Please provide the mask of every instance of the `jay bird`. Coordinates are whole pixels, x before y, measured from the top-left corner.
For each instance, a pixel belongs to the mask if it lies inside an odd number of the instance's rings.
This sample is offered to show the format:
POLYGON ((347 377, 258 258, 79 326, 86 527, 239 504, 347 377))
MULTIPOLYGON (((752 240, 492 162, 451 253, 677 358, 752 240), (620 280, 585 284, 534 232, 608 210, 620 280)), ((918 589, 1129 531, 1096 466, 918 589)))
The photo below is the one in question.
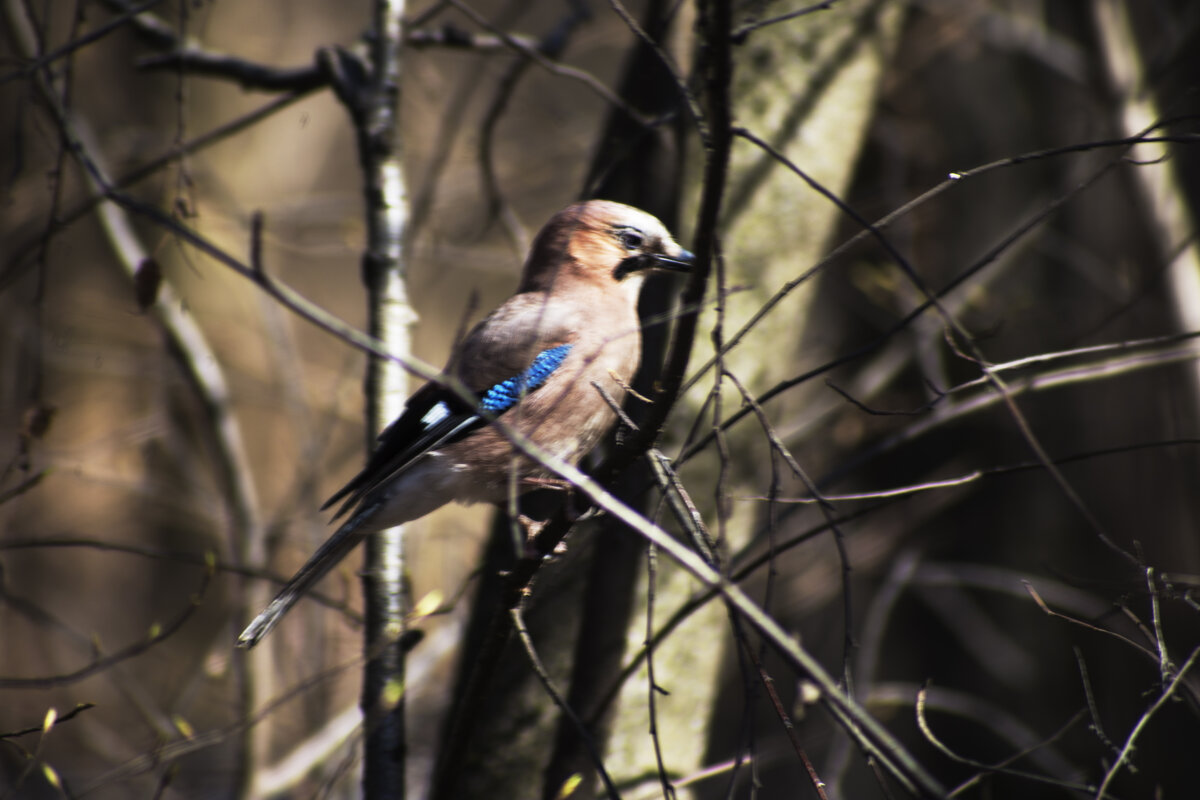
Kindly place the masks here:
POLYGON ((640 363, 641 340, 637 304, 644 277, 652 269, 688 271, 694 256, 677 244, 660 221, 635 207, 597 200, 575 204, 553 216, 534 239, 516 293, 473 329, 457 347, 446 370, 477 397, 472 404, 442 384, 430 381, 410 397, 402 414, 383 431, 364 469, 324 504, 322 510, 340 502, 335 518, 350 515, 238 638, 239 647, 254 647, 301 597, 367 535, 423 516, 452 501, 504 503, 513 477, 519 493, 544 485, 551 476, 534 461, 519 453, 490 419, 496 418, 543 449, 573 464, 583 457, 609 429, 617 417, 597 385, 619 404, 640 363))

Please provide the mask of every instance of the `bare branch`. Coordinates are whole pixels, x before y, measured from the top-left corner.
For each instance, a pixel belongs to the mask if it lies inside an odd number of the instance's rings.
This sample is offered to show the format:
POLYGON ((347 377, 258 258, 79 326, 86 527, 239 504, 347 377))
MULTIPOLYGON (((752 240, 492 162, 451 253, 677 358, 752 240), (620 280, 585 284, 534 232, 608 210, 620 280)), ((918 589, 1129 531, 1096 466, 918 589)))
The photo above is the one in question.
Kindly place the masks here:
POLYGON ((0 689, 44 689, 72 685, 102 672, 117 664, 147 652, 157 644, 170 638, 181 629, 203 602, 215 571, 211 561, 203 571, 199 586, 183 610, 165 624, 154 623, 146 638, 119 649, 107 656, 97 656, 87 665, 63 674, 31 678, 9 677, 0 677, 0 689))
POLYGON ((1176 674, 1160 695, 1140 717, 1131 730, 1116 760, 1106 773, 1095 794, 1096 800, 1103 800, 1111 783, 1121 768, 1128 762, 1137 739, 1156 712, 1170 699, 1200 655, 1200 647, 1194 649, 1176 674))

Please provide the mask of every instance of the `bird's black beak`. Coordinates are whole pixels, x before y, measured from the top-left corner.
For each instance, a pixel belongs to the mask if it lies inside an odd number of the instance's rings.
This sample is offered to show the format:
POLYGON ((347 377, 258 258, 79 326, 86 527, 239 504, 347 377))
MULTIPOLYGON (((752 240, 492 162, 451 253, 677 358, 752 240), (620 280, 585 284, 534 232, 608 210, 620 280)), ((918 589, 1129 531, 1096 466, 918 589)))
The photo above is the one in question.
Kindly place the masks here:
POLYGON ((694 254, 681 248, 677 254, 673 255, 654 253, 643 253, 628 257, 621 261, 613 273, 616 280, 620 281, 630 274, 643 270, 660 269, 681 272, 690 272, 695 260, 694 254))
POLYGON ((679 272, 690 272, 695 262, 695 255, 682 247, 678 254, 672 256, 661 254, 655 254, 653 257, 656 263, 655 266, 667 270, 679 272))

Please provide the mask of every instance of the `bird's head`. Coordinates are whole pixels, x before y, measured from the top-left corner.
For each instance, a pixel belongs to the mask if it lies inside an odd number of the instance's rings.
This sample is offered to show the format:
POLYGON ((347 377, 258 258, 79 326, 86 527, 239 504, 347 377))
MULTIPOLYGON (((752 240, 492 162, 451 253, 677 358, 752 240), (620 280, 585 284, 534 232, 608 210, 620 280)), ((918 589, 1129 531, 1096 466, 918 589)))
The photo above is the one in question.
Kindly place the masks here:
POLYGON ((612 201, 594 200, 572 205, 555 215, 541 230, 535 240, 525 267, 521 291, 549 290, 554 283, 565 278, 580 279, 601 286, 621 284, 636 295, 645 274, 651 270, 689 271, 694 260, 693 254, 681 247, 657 218, 639 209, 612 201))

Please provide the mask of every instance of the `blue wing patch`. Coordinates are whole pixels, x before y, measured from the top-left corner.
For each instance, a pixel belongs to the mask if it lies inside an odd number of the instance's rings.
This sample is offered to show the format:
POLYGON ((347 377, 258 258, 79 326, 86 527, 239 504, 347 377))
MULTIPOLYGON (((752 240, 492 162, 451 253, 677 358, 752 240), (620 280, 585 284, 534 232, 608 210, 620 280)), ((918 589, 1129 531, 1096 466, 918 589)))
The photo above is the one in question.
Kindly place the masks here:
POLYGON ((573 347, 569 343, 541 351, 522 373, 494 385, 484 393, 477 406, 472 406, 437 384, 427 384, 409 399, 404 412, 380 434, 379 444, 360 473, 323 505, 323 509, 342 501, 334 519, 344 514, 372 492, 405 470, 424 454, 462 438, 488 423, 483 414, 494 416, 502 414, 518 403, 522 397, 542 386, 562 364, 573 347))
POLYGON ((480 404, 481 409, 494 414, 501 414, 516 404, 523 395, 540 387, 563 362, 573 347, 569 343, 540 352, 535 358, 530 366, 522 373, 493 386, 484 395, 480 404))

